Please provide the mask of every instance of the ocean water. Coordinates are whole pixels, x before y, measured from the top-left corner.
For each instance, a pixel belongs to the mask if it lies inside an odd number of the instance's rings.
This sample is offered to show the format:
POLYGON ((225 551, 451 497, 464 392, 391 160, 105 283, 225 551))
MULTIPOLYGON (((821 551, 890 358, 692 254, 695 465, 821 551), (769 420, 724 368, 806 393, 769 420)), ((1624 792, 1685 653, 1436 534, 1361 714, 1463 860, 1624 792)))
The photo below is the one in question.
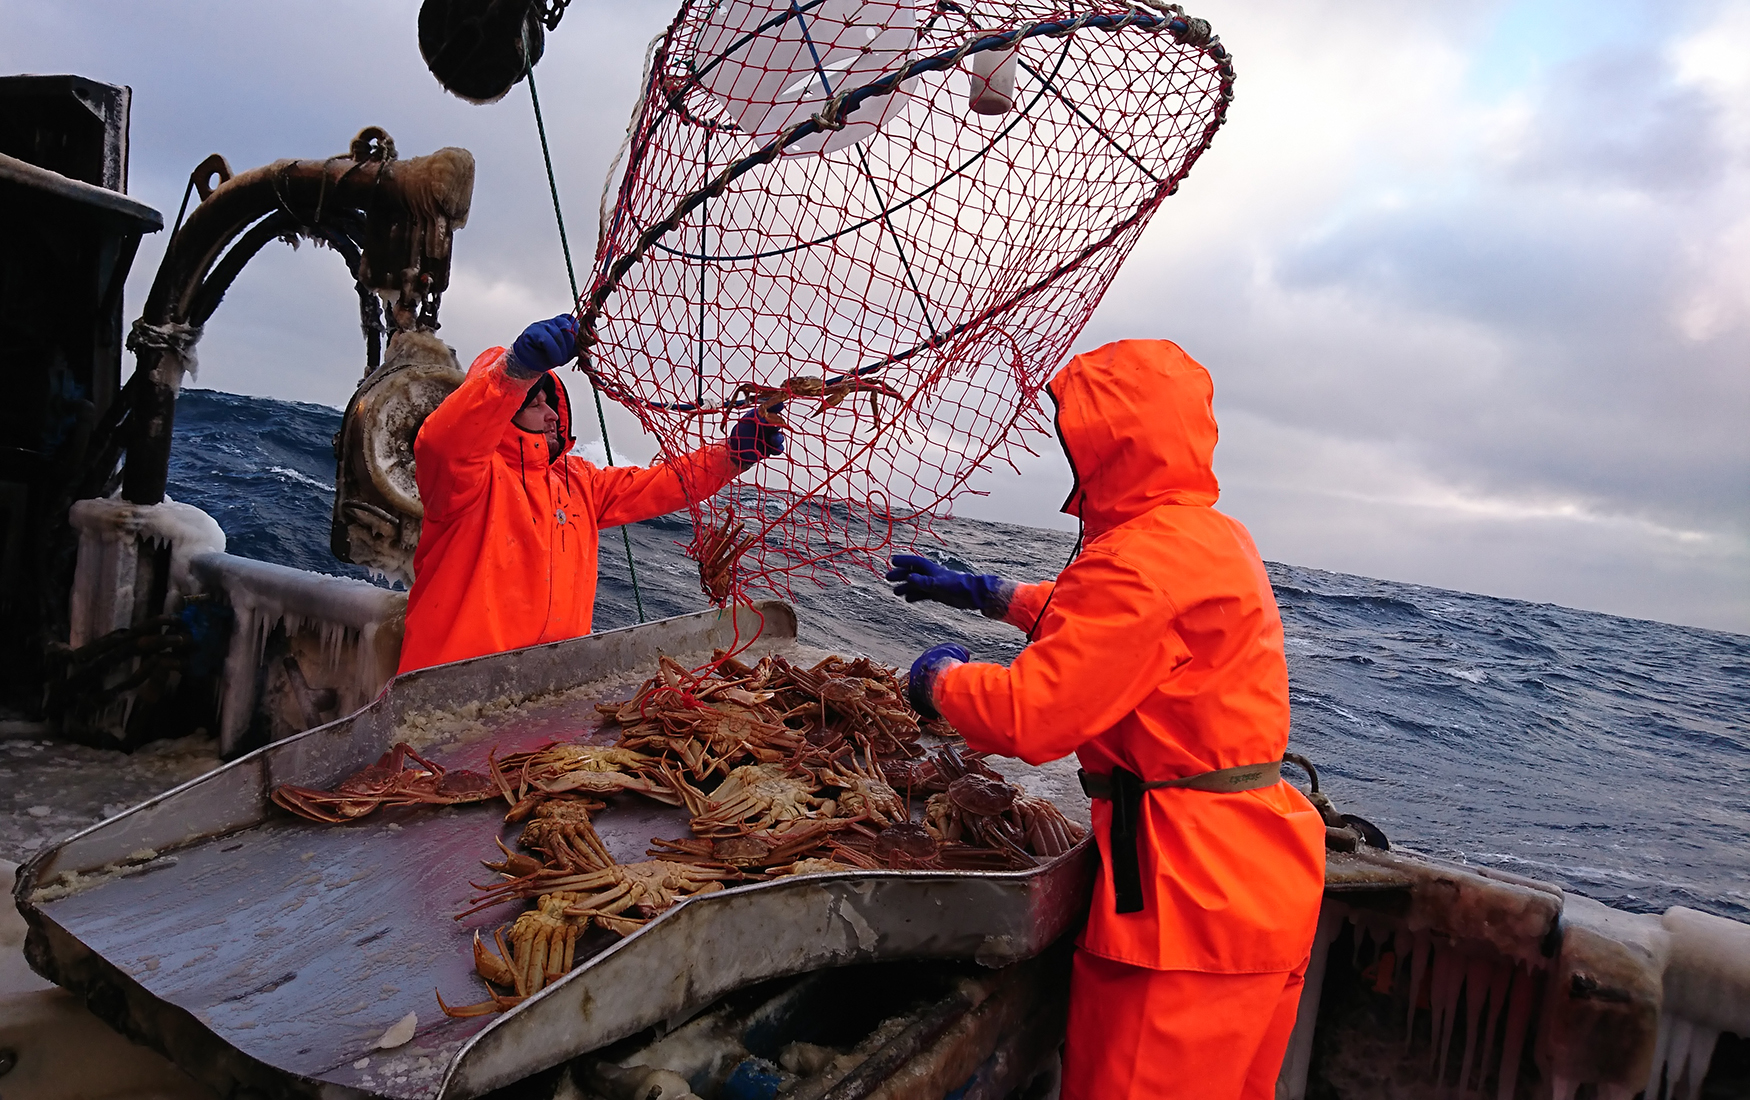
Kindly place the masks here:
MULTIPOLYGON (((1293 714, 1291 748, 1312 758, 1337 806, 1379 824, 1397 846, 1530 875, 1618 907, 1650 913, 1678 904, 1750 921, 1750 637, 1270 563, 1269 569, 1286 628, 1293 714)), ((212 513, 227 533, 231 552, 307 569, 362 576, 327 552, 334 467, 331 444, 341 416, 327 408, 188 389, 179 403, 169 493, 212 513)), ((932 643, 958 640, 982 659, 1006 661, 1019 652, 1021 636, 1010 627, 936 605, 905 605, 871 574, 793 593, 806 643, 842 652, 863 652, 901 666, 932 643)), ((919 547, 956 567, 1040 581, 1060 570, 1074 540, 1062 532, 952 519, 938 525, 941 545, 919 547)), ((695 569, 679 548, 691 535, 684 514, 634 526, 630 532, 646 619, 704 608, 695 569)), ((620 533, 604 532, 596 624, 600 630, 638 622, 620 533)))

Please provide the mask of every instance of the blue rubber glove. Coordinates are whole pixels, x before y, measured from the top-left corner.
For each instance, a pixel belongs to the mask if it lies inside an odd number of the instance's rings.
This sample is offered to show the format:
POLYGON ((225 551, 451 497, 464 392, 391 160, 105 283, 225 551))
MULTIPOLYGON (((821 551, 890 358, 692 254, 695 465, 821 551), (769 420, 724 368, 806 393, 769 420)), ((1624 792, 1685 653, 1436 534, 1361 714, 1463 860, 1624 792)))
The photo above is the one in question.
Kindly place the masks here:
POLYGON ((552 370, 569 362, 577 356, 577 330, 575 317, 565 314, 546 320, 536 322, 527 327, 514 343, 508 356, 513 372, 520 371, 522 376, 535 375, 552 370))
POLYGON ((894 582, 893 591, 910 603, 929 600, 964 610, 979 610, 988 618, 1003 619, 1018 584, 996 575, 980 575, 954 571, 922 556, 899 554, 891 558, 892 569, 885 574, 888 581, 894 582))
MULTIPOLYGON (((784 437, 778 424, 765 419, 761 410, 757 409, 745 414, 732 429, 727 440, 731 456, 742 472, 760 461, 783 453, 784 437)), ((772 416, 780 418, 783 408, 782 402, 769 407, 772 416)))
POLYGON ((971 655, 966 648, 957 644, 948 643, 932 647, 919 656, 911 666, 908 687, 908 698, 914 710, 928 720, 942 717, 933 702, 933 685, 938 676, 951 667, 970 661, 971 655))

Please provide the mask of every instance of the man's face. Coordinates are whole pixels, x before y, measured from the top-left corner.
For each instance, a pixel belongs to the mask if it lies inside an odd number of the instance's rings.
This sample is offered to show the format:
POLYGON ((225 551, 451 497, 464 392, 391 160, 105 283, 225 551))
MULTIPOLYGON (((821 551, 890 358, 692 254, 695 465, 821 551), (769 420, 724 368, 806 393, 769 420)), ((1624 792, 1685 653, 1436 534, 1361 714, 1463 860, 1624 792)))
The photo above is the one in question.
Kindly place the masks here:
POLYGON ((558 431, 559 417, 557 411, 548 403, 546 393, 537 388, 534 400, 519 411, 513 418, 513 424, 521 430, 542 435, 546 438, 551 453, 560 443, 558 431))

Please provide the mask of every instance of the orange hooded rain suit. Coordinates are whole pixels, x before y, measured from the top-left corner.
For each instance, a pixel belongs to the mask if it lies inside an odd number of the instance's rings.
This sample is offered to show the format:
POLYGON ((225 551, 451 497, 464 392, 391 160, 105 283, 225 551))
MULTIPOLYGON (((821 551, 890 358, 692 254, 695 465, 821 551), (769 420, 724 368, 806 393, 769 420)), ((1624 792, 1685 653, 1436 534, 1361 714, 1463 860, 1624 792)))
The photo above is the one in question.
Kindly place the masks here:
MULTIPOLYGON (((517 380, 506 373, 504 348, 493 348, 476 358, 465 381, 423 423, 415 442, 417 480, 424 508, 423 532, 414 559, 415 580, 409 598, 399 672, 588 634, 597 584, 598 530, 664 515, 717 492, 740 472, 725 443, 712 444, 668 465, 599 468, 569 452, 550 462, 545 437, 521 430, 512 423, 535 379, 517 380)), ((570 409, 562 381, 558 389, 559 434, 567 453, 572 444, 570 409)))
MULTIPOLYGON (((1076 752, 1085 770, 1106 775, 1119 765, 1151 782, 1281 759, 1290 728, 1282 622, 1260 557, 1245 527, 1213 509, 1219 491, 1211 464, 1217 436, 1209 374, 1172 342, 1131 339, 1075 357, 1049 384, 1061 441, 1077 481, 1063 510, 1083 520, 1085 547, 1055 582, 1019 587, 1006 617, 1035 639, 1009 667, 973 662, 946 669, 932 687, 935 704, 972 747, 1040 763, 1076 752)), ((1140 912, 1117 914, 1111 875, 1111 802, 1095 800, 1092 814, 1103 866, 1074 967, 1063 1097, 1270 1098, 1294 1017, 1323 889, 1324 823, 1309 802, 1288 783, 1237 794, 1163 788, 1144 792, 1137 841, 1144 905, 1140 912)))

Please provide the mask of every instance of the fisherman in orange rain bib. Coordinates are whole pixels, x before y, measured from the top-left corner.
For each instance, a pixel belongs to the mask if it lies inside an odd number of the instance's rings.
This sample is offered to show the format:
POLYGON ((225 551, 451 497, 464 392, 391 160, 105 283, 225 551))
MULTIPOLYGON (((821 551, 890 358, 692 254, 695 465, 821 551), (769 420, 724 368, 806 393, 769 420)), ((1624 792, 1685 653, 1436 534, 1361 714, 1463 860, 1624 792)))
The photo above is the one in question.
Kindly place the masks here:
POLYGON ((1290 726, 1282 624, 1260 556, 1245 528, 1212 508, 1219 493, 1211 462, 1217 437, 1209 374, 1172 342, 1130 339, 1076 357, 1050 381, 1058 434, 1077 481, 1062 510, 1082 520, 1085 545, 1055 581, 1031 585, 949 570, 923 557, 896 555, 889 577, 898 595, 977 610, 1026 630, 1032 643, 1008 666, 973 662, 962 646, 936 646, 919 657, 910 674, 914 706, 949 720, 972 747, 1039 763, 1078 753, 1103 867, 1073 965, 1063 1096, 1067 1100, 1128 1097, 1268 1100, 1273 1091, 1296 1013, 1323 890, 1325 824, 1310 802, 1278 776, 1290 726))
POLYGON ((554 371, 576 355, 576 325, 569 315, 530 325, 510 349, 490 348, 472 363, 466 381, 426 419, 415 441, 416 476, 424 509, 423 531, 414 559, 415 580, 409 597, 399 672, 590 633, 597 580, 598 530, 652 518, 707 498, 759 461, 783 452, 782 432, 757 410, 743 416, 724 441, 650 468, 597 466, 569 452, 573 444, 568 396, 554 371))

